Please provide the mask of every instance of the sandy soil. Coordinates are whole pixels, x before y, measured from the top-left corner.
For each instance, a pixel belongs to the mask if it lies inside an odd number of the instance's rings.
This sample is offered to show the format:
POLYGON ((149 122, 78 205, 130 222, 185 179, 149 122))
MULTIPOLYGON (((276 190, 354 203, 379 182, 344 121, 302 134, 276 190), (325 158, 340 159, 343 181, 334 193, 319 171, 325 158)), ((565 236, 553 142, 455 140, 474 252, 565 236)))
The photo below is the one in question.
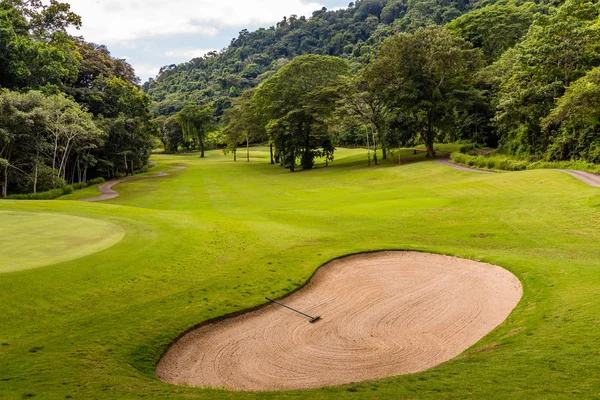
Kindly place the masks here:
POLYGON ((144 176, 134 176, 117 180, 108 181, 101 185, 97 188, 102 194, 99 196, 91 198, 81 199, 78 201, 87 202, 95 202, 108 200, 113 199, 119 196, 119 193, 112 188, 117 185, 125 182, 129 182, 147 178, 162 177, 169 176, 171 172, 177 171, 185 169, 185 167, 177 167, 166 172, 162 171, 152 175, 144 176))
POLYGON ((600 187, 600 175, 589 172, 572 170, 558 170, 571 175, 583 182, 591 186, 600 187))
POLYGON ((495 171, 483 170, 472 168, 459 164, 454 163, 448 160, 436 160, 435 162, 439 164, 445 165, 459 170, 464 171, 479 173, 490 174, 496 173, 495 171))
POLYGON ((518 303, 522 295, 522 286, 515 276, 500 267, 446 256, 409 252, 383 252, 349 257, 335 261, 320 269, 306 287, 282 301, 311 315, 321 315, 323 319, 311 325, 307 319, 279 306, 269 305, 253 312, 201 327, 189 333, 171 347, 159 363, 156 372, 160 379, 175 384, 246 391, 259 391, 316 388, 423 371, 455 357, 470 347, 504 321, 518 303))

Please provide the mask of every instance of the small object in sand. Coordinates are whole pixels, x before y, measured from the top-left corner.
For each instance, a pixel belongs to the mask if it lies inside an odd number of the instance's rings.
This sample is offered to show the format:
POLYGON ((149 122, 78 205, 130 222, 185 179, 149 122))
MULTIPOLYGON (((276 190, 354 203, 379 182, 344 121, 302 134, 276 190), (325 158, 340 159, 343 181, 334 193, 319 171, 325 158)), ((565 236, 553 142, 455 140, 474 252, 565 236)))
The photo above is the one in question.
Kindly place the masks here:
POLYGON ((264 298, 271 302, 279 305, 309 318, 310 318, 310 323, 314 323, 321 319, 321 316, 314 316, 316 317, 311 316, 293 308, 286 305, 275 300, 274 300, 267 297, 264 298))

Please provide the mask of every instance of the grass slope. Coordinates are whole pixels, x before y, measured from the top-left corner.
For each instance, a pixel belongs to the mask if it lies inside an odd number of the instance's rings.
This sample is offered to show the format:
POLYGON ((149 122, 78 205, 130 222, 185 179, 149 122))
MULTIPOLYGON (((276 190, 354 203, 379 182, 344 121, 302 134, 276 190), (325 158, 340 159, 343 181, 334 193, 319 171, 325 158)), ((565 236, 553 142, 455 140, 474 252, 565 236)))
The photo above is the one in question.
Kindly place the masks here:
POLYGON ((268 153, 254 150, 252 163, 234 163, 215 151, 202 161, 194 155, 154 157, 160 165, 185 165, 189 168, 166 177, 142 180, 119 185, 120 197, 98 205, 68 201, 0 202, 0 211, 38 212, 85 217, 119 224, 127 233, 122 241, 98 253, 49 267, 0 275, 0 398, 13 399, 35 396, 46 399, 82 398, 285 399, 509 398, 516 399, 600 396, 600 246, 600 192, 560 172, 543 170, 487 175, 459 171, 429 162, 367 167, 362 150, 340 150, 333 166, 294 174, 266 163, 268 153), (261 304, 265 295, 282 296, 305 282, 319 265, 344 254, 381 249, 408 249, 455 255, 494 263, 509 269, 523 281, 525 294, 521 303, 505 323, 460 357, 423 373, 340 387, 302 392, 274 393, 236 393, 171 386, 154 378, 154 366, 169 343, 186 330, 203 321, 261 304))

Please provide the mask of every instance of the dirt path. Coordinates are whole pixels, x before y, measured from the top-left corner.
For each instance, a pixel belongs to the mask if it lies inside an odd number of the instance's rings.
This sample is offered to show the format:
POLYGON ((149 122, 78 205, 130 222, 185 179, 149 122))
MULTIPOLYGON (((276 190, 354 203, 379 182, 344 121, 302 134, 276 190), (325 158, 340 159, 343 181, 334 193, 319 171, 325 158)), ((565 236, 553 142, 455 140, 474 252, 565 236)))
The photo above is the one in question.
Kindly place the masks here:
POLYGON ((568 174, 591 186, 600 187, 600 175, 589 172, 572 170, 562 170, 557 170, 568 174))
POLYGON ((135 181, 143 179, 158 177, 162 177, 169 176, 171 172, 177 171, 185 169, 185 167, 177 167, 168 171, 162 171, 152 175, 144 176, 134 176, 117 180, 108 181, 101 185, 97 188, 101 193, 101 195, 96 197, 91 198, 81 199, 78 201, 87 202, 95 202, 108 200, 113 199, 119 196, 119 193, 114 190, 114 186, 122 183, 135 181))
POLYGON ((492 174, 497 173, 494 171, 484 170, 472 168, 464 165, 454 163, 448 160, 436 160, 435 163, 445 165, 458 170, 471 172, 488 174, 492 174))
POLYGON ((156 372, 160 379, 175 384, 249 391, 305 389, 337 385, 423 371, 458 356, 504 321, 518 303, 522 295, 522 286, 515 276, 500 267, 446 256, 409 252, 383 252, 349 257, 335 261, 320 269, 306 287, 285 299, 285 303, 313 315, 321 315, 323 319, 311 325, 306 318, 275 305, 268 305, 256 311, 201 327, 189 333, 171 347, 159 363, 156 372))

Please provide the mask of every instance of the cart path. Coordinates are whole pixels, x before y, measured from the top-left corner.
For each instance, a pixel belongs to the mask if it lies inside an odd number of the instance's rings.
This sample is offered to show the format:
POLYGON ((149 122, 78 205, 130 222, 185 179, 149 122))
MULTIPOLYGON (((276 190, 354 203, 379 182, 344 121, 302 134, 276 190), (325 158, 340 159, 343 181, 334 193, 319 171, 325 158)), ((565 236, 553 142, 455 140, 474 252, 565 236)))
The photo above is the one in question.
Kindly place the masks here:
POLYGON ((143 179, 159 177, 163 177, 170 176, 171 172, 179 171, 184 169, 187 167, 180 166, 167 171, 162 171, 152 175, 144 176, 134 176, 106 182, 97 188, 101 193, 101 195, 96 197, 91 198, 81 199, 78 201, 87 202, 95 202, 108 200, 113 199, 119 196, 119 194, 116 190, 112 189, 117 185, 122 183, 135 181, 143 179))
POLYGON ((568 174, 589 185, 595 187, 600 187, 600 175, 593 173, 584 171, 572 170, 566 170, 558 169, 556 170, 568 174))
MULTIPOLYGON (((585 171, 573 170, 555 169, 555 171, 566 173, 587 184, 594 187, 600 187, 600 174, 593 173, 585 171)), ((445 165, 461 171, 467 171, 477 173, 481 173, 490 174, 497 173, 498 171, 475 169, 462 164, 454 163, 448 160, 436 160, 435 162, 438 164, 445 165)))
POLYGON ((522 285, 512 273, 498 266, 447 256, 413 252, 380 252, 351 256, 334 261, 319 269, 306 286, 285 299, 283 303, 311 315, 320 315, 322 319, 311 325, 309 319, 275 304, 268 304, 258 310, 220 321, 206 324, 190 332, 173 344, 158 364, 156 371, 158 378, 169 383, 197 387, 210 387, 241 391, 263 391, 305 389, 332 386, 419 372, 443 363, 461 354, 502 323, 521 300, 522 285))

